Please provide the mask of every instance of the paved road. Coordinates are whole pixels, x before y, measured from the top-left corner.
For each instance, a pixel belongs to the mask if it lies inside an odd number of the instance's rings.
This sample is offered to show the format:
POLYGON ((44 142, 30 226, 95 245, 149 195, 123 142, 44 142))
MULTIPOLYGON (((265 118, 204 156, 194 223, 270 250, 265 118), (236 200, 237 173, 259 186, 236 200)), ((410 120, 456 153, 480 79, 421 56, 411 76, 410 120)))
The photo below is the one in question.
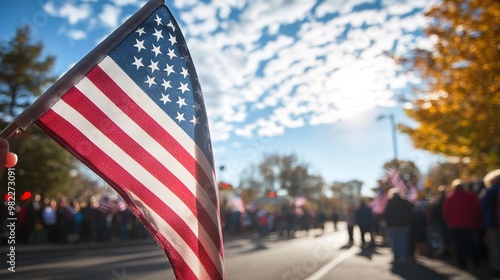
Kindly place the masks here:
MULTIPOLYGON (((326 234, 321 235, 316 231, 307 236, 300 233, 293 239, 279 239, 275 235, 262 240, 255 238, 241 239, 227 238, 225 244, 227 280, 264 280, 285 279, 289 280, 352 279, 390 280, 395 279, 421 279, 432 280, 449 279, 460 280, 483 279, 497 279, 480 272, 468 272, 460 270, 445 262, 422 257, 417 259, 418 263, 409 265, 392 265, 389 248, 379 247, 362 250, 357 246, 350 248, 343 248, 346 236, 345 231, 334 232, 330 229, 326 234)), ((159 247, 151 241, 140 241, 117 244, 87 244, 61 247, 43 246, 19 248, 16 253, 16 273, 11 273, 2 265, 0 272, 0 279, 23 279, 56 280, 61 279, 90 280, 174 279, 171 268, 159 247)))

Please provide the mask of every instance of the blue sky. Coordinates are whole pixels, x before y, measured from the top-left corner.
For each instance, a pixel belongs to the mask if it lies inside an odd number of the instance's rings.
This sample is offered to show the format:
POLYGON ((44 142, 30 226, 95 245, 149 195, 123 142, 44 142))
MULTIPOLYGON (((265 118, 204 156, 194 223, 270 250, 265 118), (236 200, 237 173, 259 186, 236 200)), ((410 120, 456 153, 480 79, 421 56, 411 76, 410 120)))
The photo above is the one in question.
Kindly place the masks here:
MULTIPOLYGON (((241 173, 252 163, 258 162, 264 153, 296 154, 300 160, 308 164, 313 172, 324 177, 327 182, 357 179, 365 181, 365 193, 370 194, 369 189, 382 174, 382 165, 393 158, 390 119, 376 120, 379 114, 394 114, 397 123, 416 125, 402 113, 403 104, 397 104, 395 95, 406 92, 411 84, 419 84, 419 79, 414 76, 401 74, 401 70, 385 53, 404 54, 415 47, 430 48, 433 39, 422 36, 422 29, 428 24, 422 13, 438 0, 374 0, 332 0, 328 1, 296 0, 235 0, 213 1, 178 0, 166 2, 182 29, 194 61, 205 97, 213 142, 216 166, 226 165, 225 172, 217 174, 219 178, 237 185, 241 173)), ((4 2, 1 10, 0 41, 10 40, 15 32, 15 28, 27 24, 31 26, 35 39, 44 42, 46 53, 57 56, 55 74, 63 74, 125 20, 142 6, 146 1, 126 0, 38 0, 19 0, 4 2)), ((437 159, 423 151, 413 149, 408 136, 397 133, 399 159, 414 160, 424 173, 437 159)))

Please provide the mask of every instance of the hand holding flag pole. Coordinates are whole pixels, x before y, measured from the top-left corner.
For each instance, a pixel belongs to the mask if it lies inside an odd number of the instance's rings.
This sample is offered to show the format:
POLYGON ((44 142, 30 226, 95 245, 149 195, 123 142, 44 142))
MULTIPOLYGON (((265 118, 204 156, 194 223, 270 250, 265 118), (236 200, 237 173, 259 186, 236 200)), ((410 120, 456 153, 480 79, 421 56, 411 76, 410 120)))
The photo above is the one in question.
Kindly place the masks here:
POLYGON ((132 211, 150 232, 169 259, 177 279, 225 279, 224 258, 217 188, 208 121, 201 89, 193 63, 184 38, 176 21, 162 0, 151 0, 78 63, 14 120, 2 133, 2 137, 7 138, 19 129, 24 130, 33 122, 57 142, 100 176, 121 195, 132 211))

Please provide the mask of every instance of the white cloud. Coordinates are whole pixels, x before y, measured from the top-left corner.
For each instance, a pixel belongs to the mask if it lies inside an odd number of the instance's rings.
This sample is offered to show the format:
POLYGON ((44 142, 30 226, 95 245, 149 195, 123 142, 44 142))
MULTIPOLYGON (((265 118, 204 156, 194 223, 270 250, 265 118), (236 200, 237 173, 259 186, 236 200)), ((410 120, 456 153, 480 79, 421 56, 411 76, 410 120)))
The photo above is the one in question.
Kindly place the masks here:
POLYGON ((100 13, 98 17, 101 22, 107 27, 112 28, 116 28, 118 25, 118 21, 120 14, 121 16, 122 9, 118 7, 110 5, 104 5, 103 8, 102 12, 100 13))
POLYGON ((74 40, 81 40, 87 38, 87 34, 83 31, 82 30, 72 29, 65 33, 74 40))
POLYGON ((66 3, 59 8, 55 6, 54 2, 47 2, 43 7, 44 11, 50 15, 59 17, 66 18, 68 22, 72 25, 74 25, 79 22, 88 19, 92 13, 91 5, 87 4, 83 4, 78 6, 70 3, 66 3))

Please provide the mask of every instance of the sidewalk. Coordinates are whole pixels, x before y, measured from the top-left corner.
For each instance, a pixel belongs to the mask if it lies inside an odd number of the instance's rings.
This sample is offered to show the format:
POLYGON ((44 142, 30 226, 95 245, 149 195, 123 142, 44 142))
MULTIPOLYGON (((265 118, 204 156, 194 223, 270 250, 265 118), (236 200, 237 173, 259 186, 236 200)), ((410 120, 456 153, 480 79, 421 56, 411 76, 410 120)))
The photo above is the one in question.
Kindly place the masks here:
POLYGON ((341 279, 345 280, 354 279, 387 280, 397 279, 426 280, 454 279, 459 280, 482 279, 487 280, 500 279, 500 277, 496 277, 490 274, 484 266, 477 269, 465 271, 460 269, 449 262, 430 258, 422 256, 416 256, 415 263, 403 264, 392 264, 392 254, 390 248, 386 247, 378 247, 362 249, 357 247, 352 255, 339 264, 321 279, 341 279))

